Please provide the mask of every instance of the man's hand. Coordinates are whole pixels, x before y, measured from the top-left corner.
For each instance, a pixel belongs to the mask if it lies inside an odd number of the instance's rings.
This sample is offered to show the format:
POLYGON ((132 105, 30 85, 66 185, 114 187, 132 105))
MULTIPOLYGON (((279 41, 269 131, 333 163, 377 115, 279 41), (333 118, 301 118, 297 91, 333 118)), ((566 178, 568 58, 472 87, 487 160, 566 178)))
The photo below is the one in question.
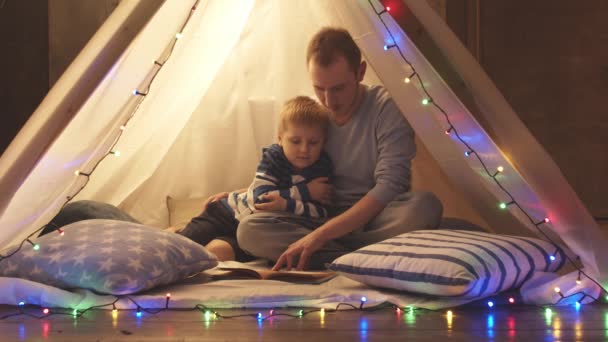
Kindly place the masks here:
POLYGON ((267 193, 258 197, 264 201, 264 203, 258 203, 254 205, 257 210, 268 211, 285 211, 287 207, 287 200, 282 197, 277 193, 267 193))
POLYGON ((307 187, 311 197, 314 201, 318 202, 324 205, 330 205, 332 200, 333 194, 333 186, 329 183, 329 179, 326 177, 318 177, 307 183, 307 187))
POLYGON ((296 269, 301 271, 307 268, 311 255, 322 247, 325 242, 318 235, 311 233, 309 234, 290 245, 282 254, 277 261, 271 270, 275 271, 280 270, 284 265, 289 270, 293 267, 295 258, 299 256, 299 260, 296 269))

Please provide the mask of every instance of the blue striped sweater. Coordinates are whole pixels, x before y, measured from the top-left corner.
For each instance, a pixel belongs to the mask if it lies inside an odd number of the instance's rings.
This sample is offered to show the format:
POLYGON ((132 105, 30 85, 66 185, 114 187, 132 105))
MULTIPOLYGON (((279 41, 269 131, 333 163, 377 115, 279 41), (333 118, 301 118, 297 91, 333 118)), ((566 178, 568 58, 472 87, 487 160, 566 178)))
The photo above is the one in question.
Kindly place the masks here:
POLYGON ((247 215, 258 211, 254 205, 258 203, 262 203, 261 196, 270 193, 277 193, 287 201, 286 211, 305 217, 318 218, 327 217, 327 210, 319 204, 313 201, 307 187, 307 183, 317 177, 332 177, 333 165, 328 155, 323 151, 318 161, 306 168, 297 172, 287 159, 280 145, 273 144, 263 149, 262 158, 256 169, 256 174, 252 183, 245 193, 231 192, 227 200, 228 205, 234 210, 236 219, 240 220, 247 215))

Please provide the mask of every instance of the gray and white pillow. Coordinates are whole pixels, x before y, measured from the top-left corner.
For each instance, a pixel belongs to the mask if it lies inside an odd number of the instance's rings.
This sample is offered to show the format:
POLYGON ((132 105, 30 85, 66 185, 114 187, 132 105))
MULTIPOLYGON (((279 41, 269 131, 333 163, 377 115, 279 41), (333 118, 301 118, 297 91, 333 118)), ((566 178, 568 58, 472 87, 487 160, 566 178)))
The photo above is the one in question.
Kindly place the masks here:
MULTIPOLYGON (((200 245, 178 234, 166 232, 137 223, 112 220, 93 219, 73 223, 61 228, 64 232, 63 237, 56 231, 43 236, 34 241, 40 248, 36 250, 26 243, 17 253, 0 262, 0 276, 21 278, 62 288, 83 288, 106 294, 122 295, 134 293, 175 282, 202 271, 216 266, 218 262, 215 256, 200 245)), ((3 256, 10 254, 16 247, 1 252, 3 256)))
POLYGON ((500 235, 481 232, 453 230, 421 230, 404 234, 360 249, 339 258, 330 264, 329 268, 357 281, 374 286, 438 296, 459 296, 467 298, 482 297, 521 286, 536 271, 555 272, 564 265, 565 257, 563 250, 555 244, 534 238, 500 235))

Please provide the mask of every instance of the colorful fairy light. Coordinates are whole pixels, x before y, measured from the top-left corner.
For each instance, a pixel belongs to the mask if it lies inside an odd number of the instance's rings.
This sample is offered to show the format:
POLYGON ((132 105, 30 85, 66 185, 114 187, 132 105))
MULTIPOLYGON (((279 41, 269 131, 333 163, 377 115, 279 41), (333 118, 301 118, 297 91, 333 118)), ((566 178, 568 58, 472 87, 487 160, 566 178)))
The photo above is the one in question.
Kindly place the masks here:
POLYGON ((494 302, 492 301, 488 301, 487 304, 488 307, 491 308, 494 306, 494 302))
POLYGON ((514 304, 515 303, 515 299, 513 297, 509 297, 508 301, 510 304, 514 304))

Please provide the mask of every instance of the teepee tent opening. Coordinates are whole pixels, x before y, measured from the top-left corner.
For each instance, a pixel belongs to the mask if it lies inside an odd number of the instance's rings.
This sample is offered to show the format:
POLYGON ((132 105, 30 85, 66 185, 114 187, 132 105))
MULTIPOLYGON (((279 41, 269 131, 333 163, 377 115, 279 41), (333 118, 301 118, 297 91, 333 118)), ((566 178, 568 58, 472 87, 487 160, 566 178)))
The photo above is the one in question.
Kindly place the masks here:
MULTIPOLYGON (((274 141, 278 107, 286 100, 297 95, 313 95, 304 59, 307 41, 322 26, 340 26, 352 33, 369 67, 364 83, 384 85, 417 134, 418 155, 414 162, 414 188, 434 191, 443 202, 446 216, 467 220, 496 233, 538 236, 566 245, 580 260, 586 273, 601 284, 608 284, 608 242, 548 154, 542 149, 476 62, 424 1, 405 0, 466 84, 500 145, 500 149, 387 12, 374 0, 307 1, 253 0, 215 1, 166 1, 117 59, 107 61, 100 44, 120 40, 120 28, 134 14, 144 10, 146 0, 124 0, 59 81, 0 159, 0 249, 20 243, 47 223, 68 200, 88 199, 117 205, 148 226, 163 228, 169 225, 166 198, 198 198, 247 186, 262 147, 274 141), (78 76, 90 69, 107 67, 107 72, 91 93, 81 94, 78 76), (58 133, 45 143, 49 128, 58 133), (507 204, 506 211, 498 208, 500 202, 507 204), (31 146, 30 142, 40 142, 44 146, 31 146)), ((59 305, 81 300, 64 293, 50 300, 59 305)), ((13 294, 0 294, 3 304, 13 304, 13 294)), ((377 301, 391 300, 405 303, 411 299, 378 297, 377 301)), ((457 302, 433 302, 427 307, 443 307, 457 302)), ((577 277, 576 272, 562 276, 565 282, 577 277)), ((589 291, 595 293, 600 290, 590 281, 589 291)), ((29 285, 19 285, 26 291, 36 291, 29 285)), ((94 295, 86 299, 95 304, 94 295)))

